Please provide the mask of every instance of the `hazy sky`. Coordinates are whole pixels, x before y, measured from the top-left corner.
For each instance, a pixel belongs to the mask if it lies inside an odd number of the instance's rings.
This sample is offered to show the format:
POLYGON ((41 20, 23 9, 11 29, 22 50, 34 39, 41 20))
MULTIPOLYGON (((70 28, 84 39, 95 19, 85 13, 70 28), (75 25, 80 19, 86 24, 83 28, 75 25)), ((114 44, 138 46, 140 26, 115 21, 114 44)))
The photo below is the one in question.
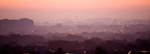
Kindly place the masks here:
POLYGON ((58 19, 69 18, 71 19, 76 17, 77 16, 79 18, 112 18, 120 18, 118 17, 127 18, 150 18, 150 0, 0 0, 0 18, 7 18, 11 19, 18 18, 23 18, 25 17, 36 20, 43 20, 58 19))

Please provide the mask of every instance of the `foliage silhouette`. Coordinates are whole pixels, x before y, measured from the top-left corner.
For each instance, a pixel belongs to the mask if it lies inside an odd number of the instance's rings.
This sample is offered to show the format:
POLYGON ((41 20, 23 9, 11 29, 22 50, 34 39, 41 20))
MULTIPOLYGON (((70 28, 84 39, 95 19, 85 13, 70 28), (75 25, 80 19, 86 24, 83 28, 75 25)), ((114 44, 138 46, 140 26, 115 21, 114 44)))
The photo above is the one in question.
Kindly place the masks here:
POLYGON ((98 47, 94 50, 94 53, 96 54, 107 54, 107 51, 100 46, 98 47))

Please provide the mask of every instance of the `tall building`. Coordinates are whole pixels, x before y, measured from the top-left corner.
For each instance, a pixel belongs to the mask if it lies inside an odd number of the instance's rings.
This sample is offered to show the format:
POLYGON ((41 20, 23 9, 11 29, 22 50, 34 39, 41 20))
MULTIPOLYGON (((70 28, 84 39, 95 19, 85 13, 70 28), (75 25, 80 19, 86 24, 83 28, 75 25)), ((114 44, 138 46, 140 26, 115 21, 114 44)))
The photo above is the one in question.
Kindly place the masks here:
POLYGON ((10 32, 23 31, 32 31, 34 27, 34 23, 33 20, 31 20, 27 18, 21 18, 23 19, 15 20, 10 20, 6 19, 0 20, 0 28, 1 32, 10 32))

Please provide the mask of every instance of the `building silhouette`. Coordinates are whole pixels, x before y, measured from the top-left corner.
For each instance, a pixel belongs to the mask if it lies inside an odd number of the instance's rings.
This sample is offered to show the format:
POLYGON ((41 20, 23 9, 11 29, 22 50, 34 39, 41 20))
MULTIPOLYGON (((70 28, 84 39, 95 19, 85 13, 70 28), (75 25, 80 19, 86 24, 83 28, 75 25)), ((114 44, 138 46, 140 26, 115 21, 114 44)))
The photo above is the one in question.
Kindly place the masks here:
POLYGON ((5 33, 10 32, 23 31, 27 32, 32 31, 34 27, 34 24, 33 20, 27 19, 29 18, 21 18, 23 19, 16 20, 12 20, 6 19, 0 20, 0 29, 1 31, 0 32, 5 32, 3 33, 7 32, 5 33))

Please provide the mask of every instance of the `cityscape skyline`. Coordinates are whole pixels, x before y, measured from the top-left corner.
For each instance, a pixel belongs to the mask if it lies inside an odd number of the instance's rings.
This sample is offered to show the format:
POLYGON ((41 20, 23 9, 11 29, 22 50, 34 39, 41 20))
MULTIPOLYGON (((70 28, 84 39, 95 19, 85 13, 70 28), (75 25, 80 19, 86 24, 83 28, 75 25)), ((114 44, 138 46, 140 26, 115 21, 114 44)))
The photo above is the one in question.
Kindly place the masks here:
POLYGON ((150 0, 0 0, 0 54, 150 54, 150 0))

